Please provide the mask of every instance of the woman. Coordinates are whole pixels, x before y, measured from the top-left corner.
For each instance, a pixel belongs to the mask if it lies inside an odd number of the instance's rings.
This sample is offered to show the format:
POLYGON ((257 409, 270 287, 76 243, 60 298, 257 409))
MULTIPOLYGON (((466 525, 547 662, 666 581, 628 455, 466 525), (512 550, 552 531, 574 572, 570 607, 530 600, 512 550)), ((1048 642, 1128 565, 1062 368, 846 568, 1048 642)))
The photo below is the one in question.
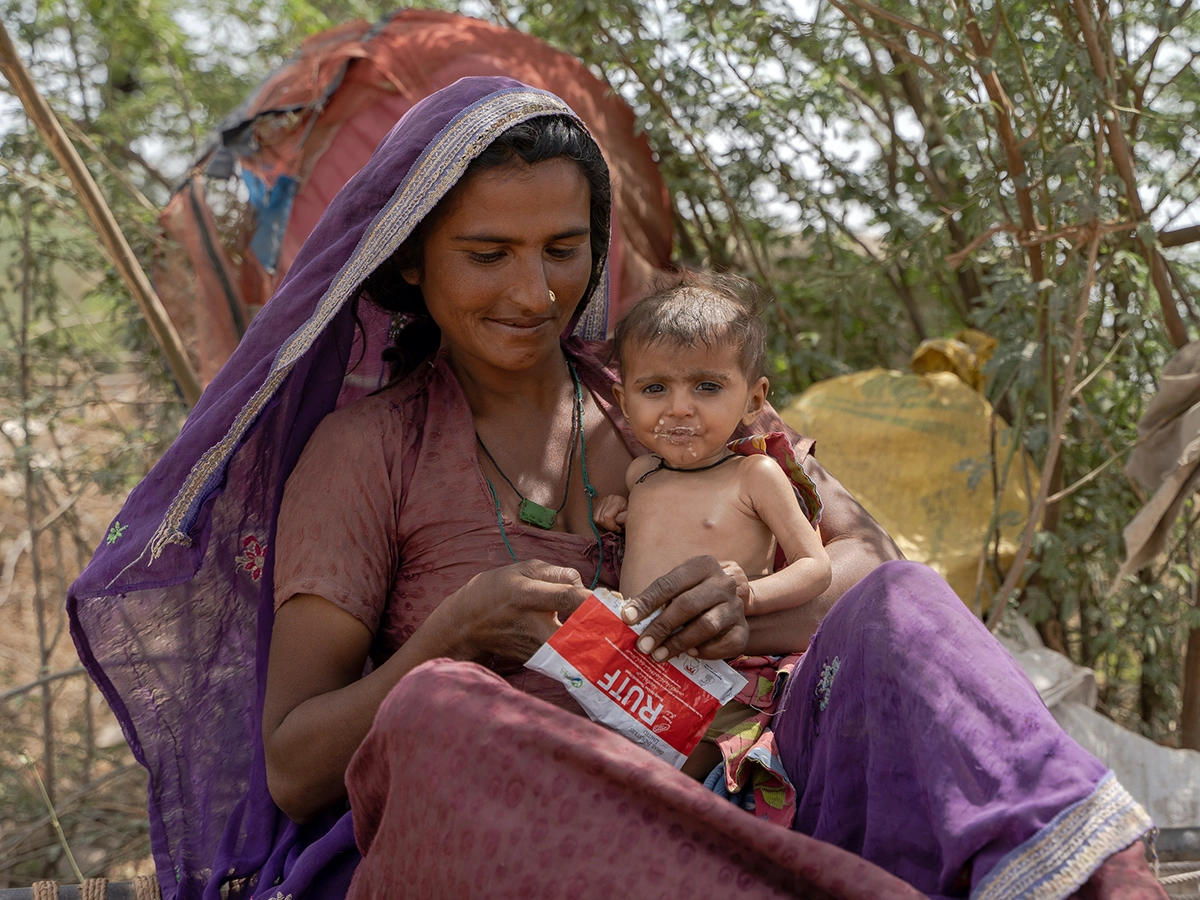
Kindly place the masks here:
MULTIPOLYGON (((608 181, 593 145, 558 99, 503 79, 465 79, 414 106, 330 207, 282 285, 190 418, 179 440, 130 499, 69 599, 78 650, 122 721, 133 752, 150 769, 152 838, 165 895, 218 897, 221 886, 267 898, 342 896, 354 872, 356 894, 653 896, 728 881, 759 897, 817 889, 842 897, 912 895, 899 881, 839 849, 757 821, 597 726, 527 695, 569 704, 560 691, 519 667, 595 583, 614 584, 613 551, 592 528, 591 498, 617 490, 636 446, 611 400, 612 377, 584 338, 602 336, 608 181), (391 310, 401 381, 360 402, 362 362, 380 357, 381 305, 391 310)), ((1037 858, 1055 897, 1067 896, 1150 826, 1093 761, 1065 739, 1024 684, 1005 700, 973 668, 1003 665, 993 643, 929 570, 895 562, 864 578, 821 628, 779 721, 781 756, 799 791, 797 826, 885 863, 923 891, 948 896, 1006 881, 1031 847, 1062 851, 1063 812, 1084 847, 1037 858), (1004 714, 995 735, 982 716, 962 738, 955 731, 963 710, 943 700, 953 676, 968 708, 1004 714), (942 659, 936 637, 953 618, 958 656, 942 659), (881 788, 909 780, 900 804, 879 803, 881 788), (926 723, 893 721, 895 710, 933 717, 926 723), (870 751, 876 735, 888 751, 883 767, 870 751), (857 759, 850 778, 840 771, 841 756, 857 759), (1018 759, 1019 778, 997 770, 1018 759)), ((658 582, 637 602, 666 611, 647 633, 674 653, 692 647, 709 657, 788 650, 848 587, 896 551, 839 486, 809 459, 827 507, 823 527, 835 583, 821 601, 748 627, 732 583, 712 560, 695 559, 658 582)))

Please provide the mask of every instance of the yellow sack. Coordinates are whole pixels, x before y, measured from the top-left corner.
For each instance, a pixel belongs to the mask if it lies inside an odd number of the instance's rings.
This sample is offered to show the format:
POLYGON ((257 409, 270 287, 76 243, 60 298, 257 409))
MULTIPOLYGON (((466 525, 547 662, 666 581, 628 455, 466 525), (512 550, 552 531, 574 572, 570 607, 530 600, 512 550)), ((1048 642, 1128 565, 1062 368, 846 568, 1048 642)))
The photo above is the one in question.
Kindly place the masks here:
POLYGON ((998 464, 992 465, 990 426, 993 410, 985 398, 947 370, 914 376, 884 369, 874 369, 814 384, 782 411, 782 418, 796 430, 817 440, 817 457, 891 535, 909 559, 926 563, 938 571, 970 608, 985 612, 998 585, 996 574, 985 561, 994 505, 993 469, 1003 488, 998 512, 1000 531, 999 560, 1004 571, 1012 561, 1027 520, 1031 498, 1038 491, 1038 473, 1026 451, 1011 452, 1011 429, 997 417, 995 445, 998 464))

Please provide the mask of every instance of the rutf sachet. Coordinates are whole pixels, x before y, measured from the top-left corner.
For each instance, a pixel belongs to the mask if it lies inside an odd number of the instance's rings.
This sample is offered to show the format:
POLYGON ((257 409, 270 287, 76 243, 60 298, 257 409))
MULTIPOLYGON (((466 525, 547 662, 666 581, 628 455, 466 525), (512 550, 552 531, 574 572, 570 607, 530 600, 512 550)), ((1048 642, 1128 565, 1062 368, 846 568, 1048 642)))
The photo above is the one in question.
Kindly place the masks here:
POLYGON ((639 635, 658 613, 630 627, 620 616, 625 601, 617 594, 598 587, 553 636, 535 652, 525 666, 563 683, 591 718, 621 734, 679 769, 704 735, 720 707, 734 697, 747 681, 721 660, 702 660, 683 654, 658 662, 634 647, 639 635))

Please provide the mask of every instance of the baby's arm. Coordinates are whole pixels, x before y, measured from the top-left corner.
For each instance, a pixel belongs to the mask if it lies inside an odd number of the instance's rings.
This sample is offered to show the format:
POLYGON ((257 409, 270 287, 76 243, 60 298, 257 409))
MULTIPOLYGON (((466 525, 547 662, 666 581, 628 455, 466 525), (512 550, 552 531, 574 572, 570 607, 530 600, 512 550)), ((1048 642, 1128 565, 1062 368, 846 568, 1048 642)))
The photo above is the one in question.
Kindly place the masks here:
POLYGON ((749 598, 745 603, 745 615, 759 615, 799 606, 821 595, 831 584, 831 563, 817 532, 807 519, 797 500, 790 481, 775 461, 764 455, 748 458, 747 484, 750 503, 758 516, 774 535, 788 562, 787 567, 749 583, 749 598))
MULTIPOLYGON (((628 499, 619 495, 606 495, 597 501, 593 510, 593 519, 598 526, 608 531, 620 531, 625 524, 628 506, 628 499)), ((633 459, 626 471, 626 487, 631 494, 638 480, 658 464, 658 458, 651 455, 643 455, 633 459)))
POLYGON ((614 494, 610 494, 597 499, 593 512, 593 519, 599 527, 607 531, 615 532, 621 530, 625 521, 628 504, 627 498, 614 494))

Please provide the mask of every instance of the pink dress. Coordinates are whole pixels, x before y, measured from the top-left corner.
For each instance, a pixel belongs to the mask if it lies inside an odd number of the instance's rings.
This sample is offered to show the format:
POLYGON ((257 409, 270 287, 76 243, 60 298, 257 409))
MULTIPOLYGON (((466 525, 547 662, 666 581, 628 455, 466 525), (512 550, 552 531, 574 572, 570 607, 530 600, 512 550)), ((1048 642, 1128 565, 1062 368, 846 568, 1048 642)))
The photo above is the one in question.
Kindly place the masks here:
MULTIPOLYGON (((478 463, 471 413, 462 389, 441 353, 397 385, 341 409, 324 419, 307 445, 288 482, 278 523, 275 607, 298 594, 318 594, 355 616, 373 633, 372 664, 380 665, 415 632, 442 600, 478 574, 513 562, 500 536, 492 496, 478 463)), ((505 518, 505 529, 518 560, 534 558, 578 570, 584 583, 591 584, 600 556, 595 537, 540 530, 505 518)), ((581 382, 617 428, 632 453, 645 452, 632 436, 610 391, 614 376, 601 363, 603 346, 572 341, 564 346, 577 364, 581 382)), ((563 686, 510 660, 494 659, 487 665, 515 688, 581 714, 563 686)), ((616 587, 619 536, 604 533, 600 585, 616 587)))

